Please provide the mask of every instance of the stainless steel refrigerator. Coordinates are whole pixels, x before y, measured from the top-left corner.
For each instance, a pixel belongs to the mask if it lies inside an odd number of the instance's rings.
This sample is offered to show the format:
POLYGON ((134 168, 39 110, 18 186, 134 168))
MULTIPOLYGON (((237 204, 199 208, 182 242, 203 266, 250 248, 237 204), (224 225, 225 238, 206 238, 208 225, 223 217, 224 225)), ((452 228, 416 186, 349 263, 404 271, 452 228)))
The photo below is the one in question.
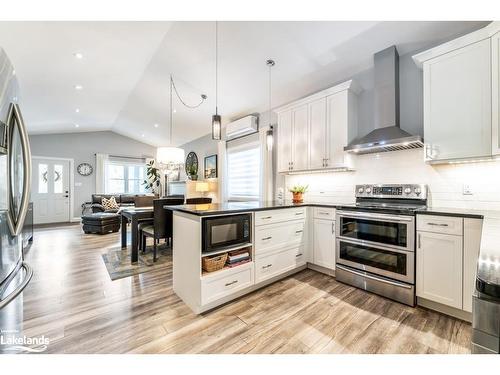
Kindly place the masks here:
MULTIPOLYGON (((22 292, 29 282, 33 273, 31 268, 24 260, 21 232, 28 209, 30 196, 31 172, 31 158, 28 135, 23 120, 19 104, 20 100, 18 84, 14 68, 4 50, 0 46, 0 336, 22 334, 22 319, 23 315, 22 292)), ((0 352, 8 350, 4 345, 0 345, 0 352)))

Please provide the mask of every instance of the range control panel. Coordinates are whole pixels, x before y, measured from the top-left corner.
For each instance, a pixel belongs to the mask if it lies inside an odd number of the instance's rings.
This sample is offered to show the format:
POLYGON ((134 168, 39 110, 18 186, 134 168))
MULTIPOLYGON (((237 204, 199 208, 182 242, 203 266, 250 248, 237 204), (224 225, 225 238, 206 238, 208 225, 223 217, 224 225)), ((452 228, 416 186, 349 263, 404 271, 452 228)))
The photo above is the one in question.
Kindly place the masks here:
POLYGON ((365 198, 369 197, 376 198, 387 198, 410 199, 427 199, 427 185, 419 184, 404 184, 400 185, 386 184, 376 184, 372 185, 356 185, 356 198, 365 198))

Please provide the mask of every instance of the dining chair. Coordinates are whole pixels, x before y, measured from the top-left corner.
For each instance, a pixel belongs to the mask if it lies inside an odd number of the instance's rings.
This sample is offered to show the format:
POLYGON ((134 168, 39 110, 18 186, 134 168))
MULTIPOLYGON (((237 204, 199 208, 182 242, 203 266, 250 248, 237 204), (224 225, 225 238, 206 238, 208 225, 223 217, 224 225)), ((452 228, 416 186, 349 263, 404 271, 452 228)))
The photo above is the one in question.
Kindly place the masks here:
POLYGON ((186 204, 208 204, 212 203, 212 198, 208 197, 199 197, 195 198, 187 198, 186 200, 186 204))
POLYGON ((184 199, 174 198, 162 198, 153 200, 153 214, 154 218, 152 223, 139 224, 139 235, 142 252, 146 251, 146 239, 149 237, 153 238, 154 243, 153 247, 154 251, 153 260, 155 263, 157 259, 157 249, 160 239, 165 239, 168 245, 171 241, 173 229, 173 218, 172 211, 164 208, 167 205, 180 205, 184 204, 184 199))
POLYGON ((138 196, 134 197, 134 201, 135 207, 152 207, 153 205, 153 201, 156 197, 153 195, 149 196, 138 196))

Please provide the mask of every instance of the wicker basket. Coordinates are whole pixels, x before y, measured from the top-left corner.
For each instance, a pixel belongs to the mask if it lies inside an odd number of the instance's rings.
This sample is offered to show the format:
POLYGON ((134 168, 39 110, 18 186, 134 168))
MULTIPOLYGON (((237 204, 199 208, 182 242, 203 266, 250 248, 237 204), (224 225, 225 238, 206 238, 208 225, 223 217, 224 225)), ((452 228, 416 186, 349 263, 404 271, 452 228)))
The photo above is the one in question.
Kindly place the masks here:
POLYGON ((229 255, 226 253, 212 257, 203 257, 202 260, 202 267, 204 271, 209 272, 213 272, 219 270, 223 268, 226 262, 228 256, 229 255))

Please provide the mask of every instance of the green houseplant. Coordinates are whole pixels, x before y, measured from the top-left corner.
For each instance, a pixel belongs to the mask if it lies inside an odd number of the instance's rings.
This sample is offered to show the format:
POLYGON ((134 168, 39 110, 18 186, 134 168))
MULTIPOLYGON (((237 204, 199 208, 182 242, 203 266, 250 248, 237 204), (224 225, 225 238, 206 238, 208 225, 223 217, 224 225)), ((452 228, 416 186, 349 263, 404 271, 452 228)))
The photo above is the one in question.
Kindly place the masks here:
POLYGON ((146 164, 146 178, 143 182, 142 184, 145 185, 146 189, 147 189, 151 190, 154 194, 158 192, 160 188, 160 173, 159 169, 155 167, 155 164, 154 160, 152 160, 146 164))
POLYGON ((293 203, 302 203, 303 201, 303 195, 308 189, 308 185, 294 185, 293 187, 289 188, 289 190, 293 195, 293 203))
POLYGON ((197 166, 193 165, 189 165, 187 168, 188 177, 192 180, 195 181, 198 179, 197 170, 197 166))

